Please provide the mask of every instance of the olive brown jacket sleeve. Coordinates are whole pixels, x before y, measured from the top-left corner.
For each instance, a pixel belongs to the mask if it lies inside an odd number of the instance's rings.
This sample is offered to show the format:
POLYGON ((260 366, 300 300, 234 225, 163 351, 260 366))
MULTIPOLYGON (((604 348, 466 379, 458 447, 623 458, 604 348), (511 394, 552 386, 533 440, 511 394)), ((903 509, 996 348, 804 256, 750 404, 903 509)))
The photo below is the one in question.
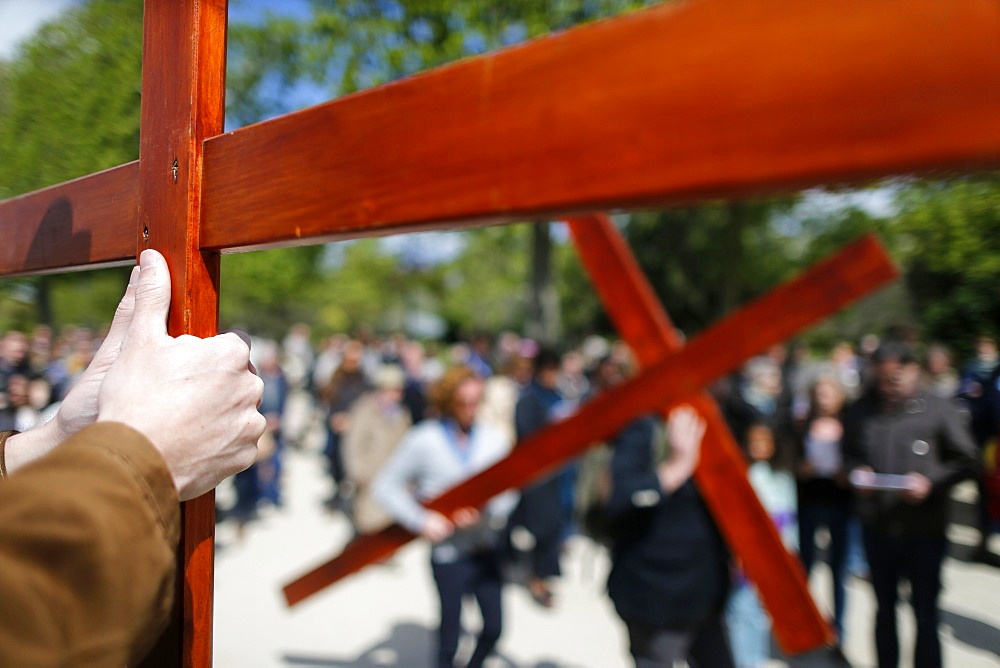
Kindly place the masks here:
POLYGON ((70 438, 53 452, 0 481, 0 665, 5 666, 121 666, 135 661, 148 651, 168 620, 174 592, 175 551, 179 538, 179 502, 173 482, 162 456, 144 436, 120 423, 96 423, 70 438))

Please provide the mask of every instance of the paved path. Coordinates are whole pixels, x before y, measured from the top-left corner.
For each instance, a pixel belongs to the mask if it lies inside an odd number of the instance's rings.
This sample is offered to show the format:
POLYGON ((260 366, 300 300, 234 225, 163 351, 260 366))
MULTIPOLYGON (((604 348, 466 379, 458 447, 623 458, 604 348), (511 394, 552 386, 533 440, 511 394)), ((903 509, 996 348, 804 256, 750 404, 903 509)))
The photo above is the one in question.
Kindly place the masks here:
MULTIPOLYGON (((321 502, 330 493, 318 454, 310 450, 289 453, 285 480, 286 506, 265 513, 239 536, 229 520, 218 525, 215 628, 215 664, 223 668, 289 666, 350 667, 397 666, 419 668, 428 665, 435 622, 436 594, 429 574, 426 543, 415 541, 383 565, 372 567, 321 592, 290 610, 284 606, 280 586, 341 549, 349 534, 344 517, 323 511, 321 502)), ((505 591, 505 629, 493 667, 542 668, 613 668, 629 666, 624 633, 603 591, 608 564, 606 555, 583 538, 569 543, 564 560, 565 575, 559 583, 555 610, 537 607, 520 587, 510 586, 505 591)), ((965 561, 975 533, 959 524, 952 530, 953 551, 945 566, 946 590, 942 598, 946 666, 961 668, 996 668, 1000 662, 1000 569, 965 561)), ((855 666, 874 666, 871 642, 872 600, 867 582, 855 579, 850 582, 846 654, 855 666)), ((912 617, 906 608, 901 613, 905 665, 912 665, 907 653, 912 637, 912 617)), ((814 573, 812 585, 823 606, 827 606, 827 573, 822 566, 814 573)), ((790 662, 774 660, 772 666, 829 666, 821 656, 811 656, 790 662)), ((994 551, 1000 553, 1000 537, 994 535, 994 551)), ((219 489, 220 503, 226 500, 227 488, 219 489)), ((475 625, 475 613, 469 610, 469 625, 475 625)))

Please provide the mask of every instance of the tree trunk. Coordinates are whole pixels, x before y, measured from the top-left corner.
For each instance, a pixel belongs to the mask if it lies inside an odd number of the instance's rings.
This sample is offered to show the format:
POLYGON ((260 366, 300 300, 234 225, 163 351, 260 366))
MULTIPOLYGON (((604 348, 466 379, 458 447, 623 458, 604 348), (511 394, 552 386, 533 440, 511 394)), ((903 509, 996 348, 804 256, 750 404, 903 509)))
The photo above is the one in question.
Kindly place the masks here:
POLYGON ((530 304, 529 318, 525 330, 526 335, 544 344, 554 344, 559 338, 561 331, 558 296, 554 284, 552 274, 552 245, 549 222, 537 222, 532 225, 530 304))

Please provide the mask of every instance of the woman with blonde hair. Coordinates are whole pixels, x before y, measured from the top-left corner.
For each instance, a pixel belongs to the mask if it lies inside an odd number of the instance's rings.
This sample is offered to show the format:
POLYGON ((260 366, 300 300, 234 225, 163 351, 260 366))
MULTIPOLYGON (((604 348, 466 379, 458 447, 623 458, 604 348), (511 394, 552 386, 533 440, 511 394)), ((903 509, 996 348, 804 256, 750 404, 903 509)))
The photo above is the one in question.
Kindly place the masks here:
POLYGON ((509 438, 476 418, 483 391, 483 380, 468 367, 458 366, 448 370, 431 389, 430 399, 439 416, 422 422, 408 431, 374 482, 373 493, 380 505, 397 521, 411 531, 432 541, 431 566, 439 596, 441 620, 438 635, 436 666, 453 666, 461 632, 461 611, 463 597, 473 595, 481 611, 483 622, 476 647, 467 665, 480 666, 496 645, 502 630, 501 592, 503 580, 501 568, 501 538, 507 517, 518 497, 511 491, 491 499, 481 511, 470 507, 462 508, 448 517, 424 507, 421 502, 431 499, 503 458, 512 446, 509 438))

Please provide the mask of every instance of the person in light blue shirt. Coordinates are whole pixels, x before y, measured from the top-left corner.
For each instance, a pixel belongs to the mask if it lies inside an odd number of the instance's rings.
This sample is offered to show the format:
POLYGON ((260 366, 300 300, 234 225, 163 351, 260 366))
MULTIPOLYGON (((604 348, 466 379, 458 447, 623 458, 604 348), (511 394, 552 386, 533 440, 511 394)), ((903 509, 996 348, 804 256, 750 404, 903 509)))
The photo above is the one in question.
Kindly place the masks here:
POLYGON ((439 596, 441 619, 438 635, 436 666, 453 667, 461 630, 461 610, 463 597, 475 596, 484 621, 476 647, 467 665, 480 667, 494 649, 502 631, 501 589, 503 583, 501 537, 505 531, 507 517, 518 499, 516 492, 506 492, 492 499, 483 509, 461 508, 449 518, 420 504, 435 497, 501 459, 509 453, 512 443, 503 433, 476 419, 483 391, 483 381, 471 368, 460 366, 448 370, 432 389, 430 398, 441 417, 424 421, 409 430, 373 483, 373 497, 393 518, 407 529, 432 541, 431 566, 439 596))

